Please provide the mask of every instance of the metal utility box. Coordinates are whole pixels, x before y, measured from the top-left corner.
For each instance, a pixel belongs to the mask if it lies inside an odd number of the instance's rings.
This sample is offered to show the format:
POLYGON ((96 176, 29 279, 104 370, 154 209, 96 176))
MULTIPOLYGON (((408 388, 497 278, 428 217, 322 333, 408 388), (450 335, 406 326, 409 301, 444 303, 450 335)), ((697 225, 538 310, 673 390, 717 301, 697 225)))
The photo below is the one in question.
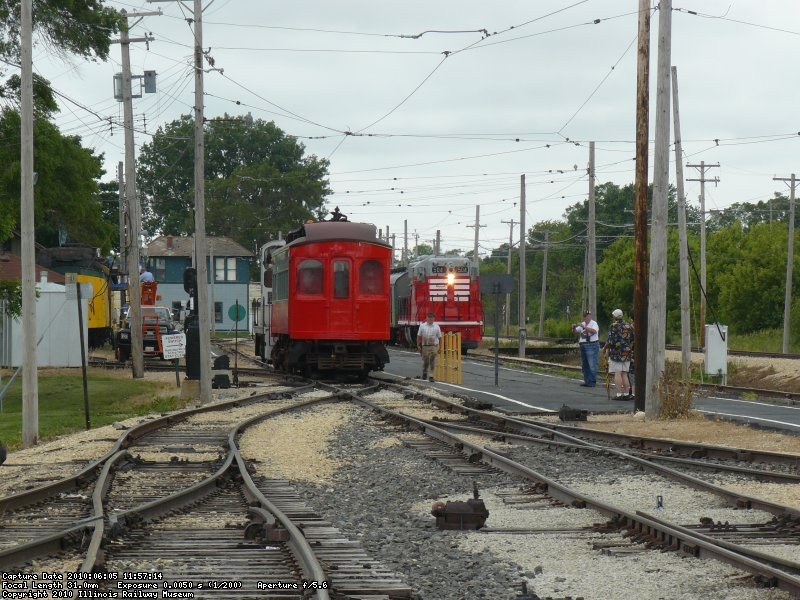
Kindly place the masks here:
POLYGON ((145 70, 143 75, 144 85, 144 89, 145 93, 156 93, 156 71, 152 70, 145 70))
POLYGON ((706 342, 705 351, 705 374, 710 375, 727 375, 727 351, 728 341, 727 326, 715 323, 705 325, 705 338, 706 342))

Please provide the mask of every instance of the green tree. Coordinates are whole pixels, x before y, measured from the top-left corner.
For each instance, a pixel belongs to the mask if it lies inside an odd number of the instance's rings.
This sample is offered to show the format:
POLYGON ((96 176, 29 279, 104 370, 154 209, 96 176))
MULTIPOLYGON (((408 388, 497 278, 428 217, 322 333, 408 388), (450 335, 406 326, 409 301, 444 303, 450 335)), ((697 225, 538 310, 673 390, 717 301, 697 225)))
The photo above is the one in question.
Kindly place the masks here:
MULTIPOLYGON (((271 239, 278 233, 294 229, 307 219, 325 215, 324 200, 329 193, 326 160, 304 155, 304 146, 272 123, 246 117, 226 117, 205 124, 205 173, 207 232, 211 235, 227 235, 246 247, 271 239)), ((187 235, 194 231, 194 125, 192 116, 184 115, 156 132, 151 142, 143 146, 138 162, 137 183, 143 199, 143 225, 149 234, 187 235)))
MULTIPOLYGON (((104 60, 108 57, 111 36, 118 32, 124 24, 121 14, 112 8, 104 6, 103 0, 33 0, 33 25, 35 33, 42 39, 49 50, 61 56, 72 54, 86 58, 104 60)), ((0 56, 18 62, 20 57, 21 23, 20 0, 0 0, 0 56)))
POLYGON ((22 295, 21 282, 18 280, 2 280, 0 283, 0 303, 4 303, 4 314, 10 317, 19 317, 22 313, 22 295))
POLYGON ((545 318, 568 323, 579 314, 581 308, 580 304, 583 281, 583 269, 586 241, 585 234, 574 235, 568 224, 562 221, 541 221, 529 229, 526 252, 526 279, 528 283, 526 311, 531 323, 536 323, 534 331, 538 333, 538 322, 540 313, 545 245, 548 253, 545 302, 545 318))
MULTIPOLYGON (((63 136, 48 118, 58 109, 48 81, 34 75, 34 159, 38 180, 34 191, 37 241, 48 244, 58 239, 58 231, 66 229, 76 239, 97 246, 108 246, 107 233, 102 222, 96 218, 96 180, 101 174, 99 158, 80 146, 80 138, 63 136)), ((116 9, 104 6, 103 0, 33 0, 33 28, 37 39, 48 52, 63 58, 73 54, 92 60, 105 60, 108 56, 111 38, 125 23, 116 9)), ((20 118, 20 76, 15 74, 0 85, 0 135, 4 142, 0 150, 0 239, 7 239, 18 223, 20 195, 20 118)), ((19 63, 21 47, 21 3, 17 0, 0 0, 0 58, 7 64, 19 63)), ((7 69, 0 69, 1 76, 7 69)))
MULTIPOLYGON (((103 173, 100 157, 80 145, 80 137, 64 136, 43 114, 34 121, 34 158, 37 180, 34 190, 35 206, 35 233, 38 242, 46 246, 56 246, 66 233, 69 240, 109 250, 115 227, 103 219, 98 192, 98 181, 103 173)), ((0 147, 0 239, 8 239, 18 222, 21 183, 20 152, 20 117, 18 112, 6 107, 0 113, 0 138, 7 142, 0 147)))
POLYGON ((411 260, 415 259, 421 256, 430 255, 434 254, 433 246, 423 243, 417 245, 411 252, 411 260))
MULTIPOLYGON (((728 324, 732 332, 744 333, 782 326, 784 304, 787 242, 788 234, 786 224, 761 223, 745 230, 741 223, 737 222, 709 237, 708 244, 709 286, 716 301, 716 311, 722 322, 728 324)), ((796 275, 798 264, 795 258, 794 271, 796 275)))
MULTIPOLYGON (((756 225, 764 223, 775 223, 779 222, 788 223, 789 211, 789 200, 786 196, 776 193, 772 199, 755 203, 735 203, 723 210, 710 212, 706 227, 708 232, 720 230, 738 223, 746 230, 756 225)), ((795 227, 800 223, 800 211, 795 211, 795 227)))

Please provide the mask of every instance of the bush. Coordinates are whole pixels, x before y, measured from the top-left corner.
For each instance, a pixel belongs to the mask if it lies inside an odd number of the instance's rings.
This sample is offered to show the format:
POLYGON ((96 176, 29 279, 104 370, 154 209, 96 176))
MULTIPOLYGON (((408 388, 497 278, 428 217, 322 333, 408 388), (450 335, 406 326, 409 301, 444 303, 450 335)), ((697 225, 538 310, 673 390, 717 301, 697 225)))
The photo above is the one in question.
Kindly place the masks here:
POLYGON ((667 363, 665 367, 665 372, 659 385, 660 407, 660 418, 667 419, 688 418, 692 407, 692 395, 693 389, 691 383, 683 380, 681 372, 681 364, 667 363))

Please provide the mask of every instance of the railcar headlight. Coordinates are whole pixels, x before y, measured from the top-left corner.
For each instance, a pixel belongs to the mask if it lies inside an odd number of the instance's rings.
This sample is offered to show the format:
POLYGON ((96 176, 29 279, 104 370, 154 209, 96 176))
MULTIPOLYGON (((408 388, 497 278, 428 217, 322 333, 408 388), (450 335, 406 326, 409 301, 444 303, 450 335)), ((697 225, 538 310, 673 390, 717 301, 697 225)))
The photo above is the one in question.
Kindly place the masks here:
POLYGON ((455 278, 455 274, 451 272, 447 274, 447 285, 449 286, 453 286, 454 284, 455 278))

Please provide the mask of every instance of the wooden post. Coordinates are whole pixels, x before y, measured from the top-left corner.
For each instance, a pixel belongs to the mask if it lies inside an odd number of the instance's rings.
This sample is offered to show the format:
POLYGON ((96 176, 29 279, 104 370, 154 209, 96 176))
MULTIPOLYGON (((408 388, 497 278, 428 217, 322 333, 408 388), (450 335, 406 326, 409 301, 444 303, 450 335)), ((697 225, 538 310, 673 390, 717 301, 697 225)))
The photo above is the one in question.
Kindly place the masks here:
POLYGON ((646 385, 645 410, 648 417, 657 417, 661 408, 660 388, 663 382, 665 357, 666 303, 666 261, 668 186, 670 123, 669 115, 670 103, 669 86, 670 78, 672 1, 662 0, 659 12, 658 55, 656 98, 654 169, 650 255, 649 292, 649 317, 647 337, 646 385))
POLYGON ((685 198, 679 113, 677 69, 674 65, 671 69, 672 77, 673 111, 675 148, 676 179, 678 199, 679 253, 681 316, 682 379, 687 384, 690 380, 691 354, 688 257, 688 247, 685 198))
POLYGON ((649 0, 639 0, 639 15, 637 73, 635 190, 634 227, 635 251, 634 288, 634 316, 636 340, 634 350, 635 361, 637 365, 637 377, 636 394, 634 406, 636 410, 643 411, 645 407, 645 399, 648 319, 647 288, 648 275, 646 258, 647 246, 648 196, 649 76, 650 14, 649 0))

